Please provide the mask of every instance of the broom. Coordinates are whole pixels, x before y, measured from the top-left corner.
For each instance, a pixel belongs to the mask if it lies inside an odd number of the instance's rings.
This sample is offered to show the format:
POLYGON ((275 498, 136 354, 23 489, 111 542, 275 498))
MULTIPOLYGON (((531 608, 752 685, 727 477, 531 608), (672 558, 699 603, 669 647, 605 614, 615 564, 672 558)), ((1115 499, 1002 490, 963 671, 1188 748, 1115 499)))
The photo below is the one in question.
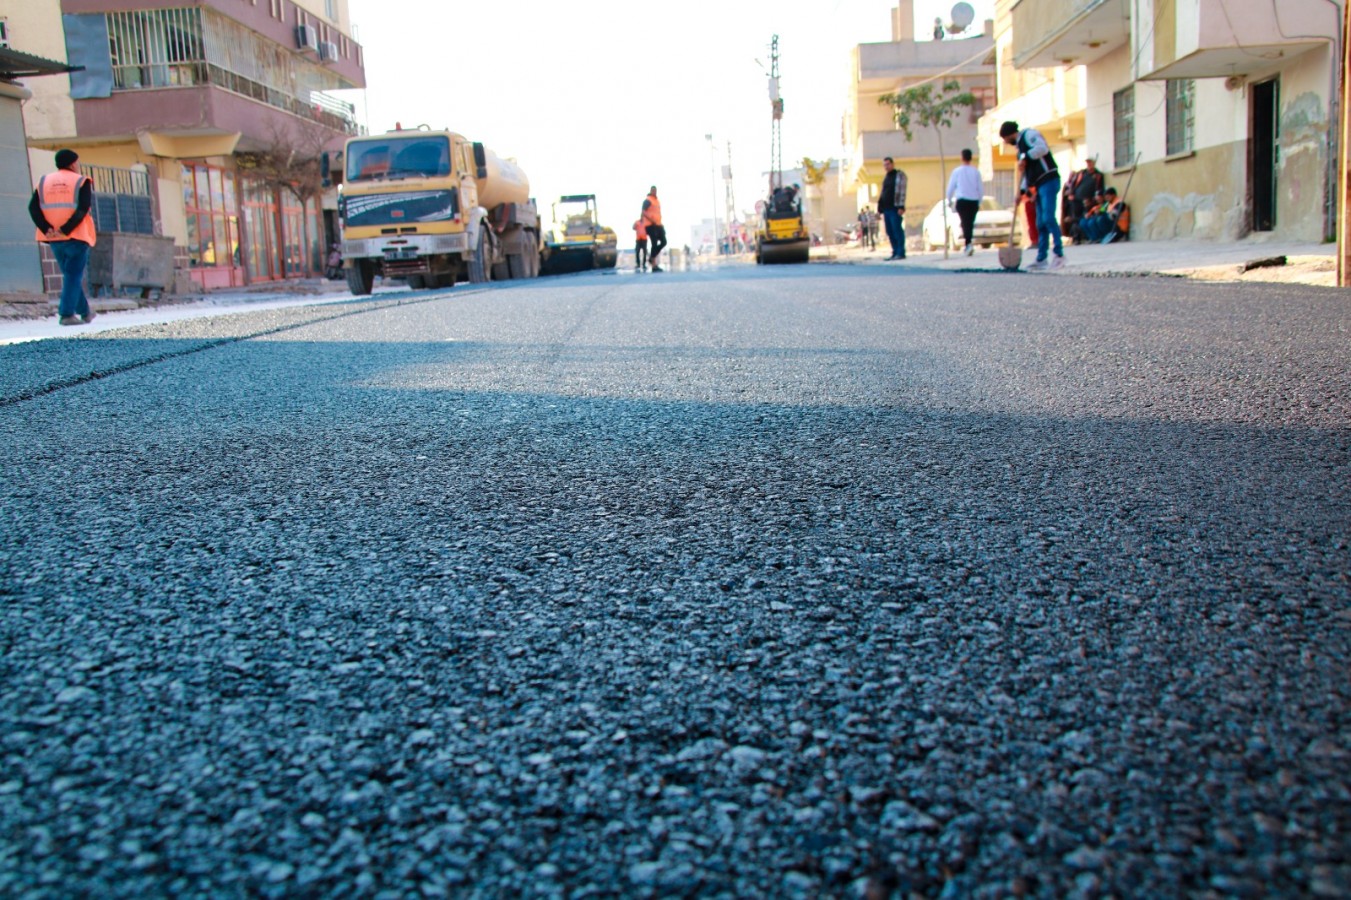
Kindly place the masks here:
POLYGON ((1022 249, 1015 244, 1016 230, 1019 208, 1024 199, 1020 197, 1015 200, 1009 238, 1007 246, 999 248, 998 257, 1000 264, 1005 270, 1017 272, 1020 268, 1022 256, 1022 249))

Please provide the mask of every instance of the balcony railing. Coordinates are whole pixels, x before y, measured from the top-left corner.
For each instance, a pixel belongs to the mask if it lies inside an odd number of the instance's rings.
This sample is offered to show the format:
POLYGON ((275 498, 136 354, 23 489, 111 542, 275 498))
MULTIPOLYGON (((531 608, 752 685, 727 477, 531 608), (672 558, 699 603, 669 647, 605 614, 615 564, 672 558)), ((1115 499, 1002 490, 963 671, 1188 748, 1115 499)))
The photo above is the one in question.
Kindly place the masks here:
MULTIPOLYGON (((229 90, 345 134, 358 134, 354 107, 330 97, 317 102, 303 100, 268 83, 291 83, 295 73, 290 55, 221 16, 197 7, 107 13, 114 90, 121 91, 210 85, 229 90)), ((323 92, 311 91, 311 97, 323 92)))
POLYGON ((115 84, 121 90, 133 90, 145 87, 169 87, 214 86, 242 95, 302 118, 315 121, 336 132, 351 135, 360 133, 359 127, 353 118, 355 106, 337 101, 322 103, 310 103, 204 61, 149 67, 114 67, 115 84), (119 73, 119 69, 139 69, 139 74, 119 73))

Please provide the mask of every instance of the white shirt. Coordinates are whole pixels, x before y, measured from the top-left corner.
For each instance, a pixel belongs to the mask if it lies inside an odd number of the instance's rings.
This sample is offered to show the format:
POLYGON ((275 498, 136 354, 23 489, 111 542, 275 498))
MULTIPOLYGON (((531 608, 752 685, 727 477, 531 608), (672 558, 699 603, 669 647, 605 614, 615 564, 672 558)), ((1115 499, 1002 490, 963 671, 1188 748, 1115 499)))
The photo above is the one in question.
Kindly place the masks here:
POLYGON ((983 195, 982 183, 979 169, 973 165, 963 164, 954 169, 951 175, 947 191, 947 200, 959 199, 980 201, 983 195))

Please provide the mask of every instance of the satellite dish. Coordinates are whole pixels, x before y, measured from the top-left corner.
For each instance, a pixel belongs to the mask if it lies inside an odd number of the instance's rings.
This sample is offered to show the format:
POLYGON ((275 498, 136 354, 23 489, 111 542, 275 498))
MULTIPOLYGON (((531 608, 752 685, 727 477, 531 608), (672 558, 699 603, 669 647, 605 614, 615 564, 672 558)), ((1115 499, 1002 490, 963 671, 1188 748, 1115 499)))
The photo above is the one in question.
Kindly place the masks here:
POLYGON ((951 26, 949 30, 953 32, 960 32, 966 29, 974 21, 975 13, 973 8, 968 2, 958 2, 953 7, 951 11, 951 26))

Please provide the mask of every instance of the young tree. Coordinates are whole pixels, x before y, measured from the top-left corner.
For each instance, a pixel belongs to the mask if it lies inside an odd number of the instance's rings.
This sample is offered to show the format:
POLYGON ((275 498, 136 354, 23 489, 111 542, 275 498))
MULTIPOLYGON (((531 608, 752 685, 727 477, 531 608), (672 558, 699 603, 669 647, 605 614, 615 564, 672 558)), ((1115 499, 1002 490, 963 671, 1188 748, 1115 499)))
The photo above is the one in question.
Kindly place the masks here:
POLYGON ((818 231, 822 233, 822 237, 825 241, 828 236, 824 234, 826 227, 821 189, 828 176, 832 162, 829 158, 821 162, 814 162, 810 157, 804 157, 801 161, 804 182, 811 190, 806 194, 818 225, 818 231))
POLYGON ((961 109, 975 106, 976 98, 972 93, 963 91, 960 82, 949 79, 936 92, 931 82, 904 90, 886 94, 879 98, 879 104, 892 106, 894 122, 899 130, 903 131, 908 141, 912 141, 914 128, 933 128, 938 140, 942 189, 944 193, 943 211, 944 231, 944 252, 946 260, 949 251, 947 238, 948 224, 946 192, 948 178, 942 136, 944 129, 950 128, 961 109))

